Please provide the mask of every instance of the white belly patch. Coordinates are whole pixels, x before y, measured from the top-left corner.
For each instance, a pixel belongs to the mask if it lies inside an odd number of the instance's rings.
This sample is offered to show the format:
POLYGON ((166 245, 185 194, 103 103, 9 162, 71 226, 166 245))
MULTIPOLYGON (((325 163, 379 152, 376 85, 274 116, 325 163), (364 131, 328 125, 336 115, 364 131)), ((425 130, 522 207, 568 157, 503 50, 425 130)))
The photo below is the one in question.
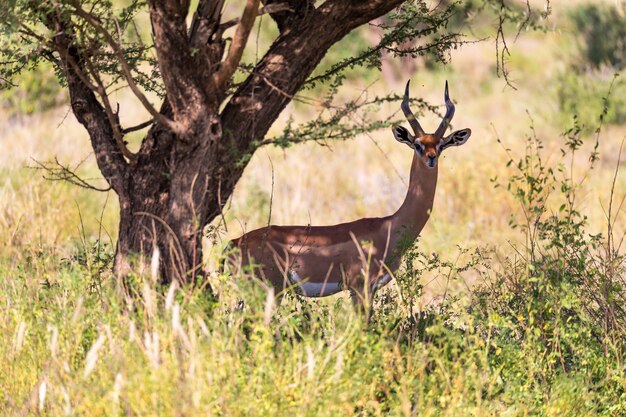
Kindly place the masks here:
POLYGON ((392 279, 391 274, 387 273, 374 283, 371 286, 372 292, 374 292, 381 288, 389 283, 392 279))
POLYGON ((288 276, 290 281, 303 296, 308 297, 322 297, 332 295, 342 291, 342 282, 331 282, 315 283, 303 281, 295 271, 289 271, 288 276))

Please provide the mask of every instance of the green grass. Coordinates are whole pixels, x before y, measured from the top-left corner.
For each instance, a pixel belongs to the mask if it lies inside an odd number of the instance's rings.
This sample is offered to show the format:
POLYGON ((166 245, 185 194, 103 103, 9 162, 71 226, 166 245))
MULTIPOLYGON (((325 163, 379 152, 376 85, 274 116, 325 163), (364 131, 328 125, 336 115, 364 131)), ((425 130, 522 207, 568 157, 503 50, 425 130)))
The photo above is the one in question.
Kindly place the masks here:
MULTIPOLYGON (((0 266, 4 278, 0 284, 0 378, 0 406, 6 415, 314 415, 496 415, 622 415, 626 411, 623 330, 607 339, 597 338, 595 323, 583 320, 582 298, 569 288, 545 284, 544 299, 478 285, 474 295, 452 298, 435 308, 411 315, 394 289, 379 299, 374 320, 368 327, 344 298, 317 303, 288 298, 277 308, 273 295, 257 281, 213 275, 210 280, 220 293, 217 304, 205 299, 201 290, 156 289, 149 278, 138 277, 139 297, 132 299, 121 297, 110 276, 93 274, 85 258, 95 257, 93 249, 84 257, 61 258, 36 252, 16 264, 0 266), (561 304, 541 304, 559 299, 561 304)), ((527 269, 513 277, 533 289, 532 273, 527 269)), ((452 280, 458 280, 459 265, 449 266, 430 262, 442 271, 453 267, 452 280)), ((416 276, 402 276, 401 283, 416 276)))

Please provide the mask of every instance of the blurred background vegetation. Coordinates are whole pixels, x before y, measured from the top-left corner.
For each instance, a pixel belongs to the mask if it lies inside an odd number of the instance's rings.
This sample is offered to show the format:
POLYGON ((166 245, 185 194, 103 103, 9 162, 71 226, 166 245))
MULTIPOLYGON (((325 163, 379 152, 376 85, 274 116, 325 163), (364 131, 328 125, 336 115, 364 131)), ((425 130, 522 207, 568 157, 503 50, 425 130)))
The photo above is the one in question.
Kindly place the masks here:
MULTIPOLYGON (((495 415, 626 415, 626 337, 624 248, 626 177, 621 147, 626 134, 626 60, 626 7, 621 1, 550 1, 550 15, 541 28, 506 26, 508 85, 498 73, 494 37, 498 17, 479 2, 461 2, 448 30, 464 32, 468 43, 444 56, 444 63, 428 55, 412 61, 383 55, 373 68, 356 68, 348 74, 341 92, 346 100, 401 92, 407 79, 412 79, 412 96, 441 107, 445 79, 458 106, 452 128, 470 127, 474 135, 464 147, 452 149, 442 157, 434 213, 396 280, 378 298, 374 322, 366 327, 343 296, 314 301, 288 297, 278 309, 271 294, 258 282, 212 274, 220 296, 215 306, 198 290, 156 288, 149 277, 138 277, 143 289, 141 300, 120 298, 110 272, 117 222, 116 197, 111 193, 97 193, 59 182, 46 181, 36 162, 56 159, 98 184, 102 184, 86 135, 69 111, 67 92, 58 84, 50 66, 21 74, 17 87, 0 91, 0 318, 0 409, 8 415, 29 414, 70 415, 495 415)), ((256 152, 225 213, 226 226, 215 224, 207 230, 208 262, 214 269, 226 240, 268 223, 322 225, 393 213, 404 197, 412 154, 385 129, 342 142, 308 143, 287 148, 267 147, 256 152)), ((356 31, 330 51, 318 73, 376 43, 382 34, 372 25, 356 31)), ((279 137, 289 121, 307 122, 324 107, 322 88, 301 92, 310 104, 292 103, 268 135, 279 137)), ((246 53, 250 57, 262 54, 274 30, 263 18, 246 53)), ((120 115, 127 125, 148 118, 141 107, 120 115)), ((420 118, 427 131, 438 124, 439 115, 427 112, 420 118)), ((127 92, 119 91, 116 98, 121 104, 132 101, 127 92)), ((382 106, 381 112, 394 114, 397 104, 382 106)), ((532 7, 544 7, 547 3, 534 0, 532 7)))

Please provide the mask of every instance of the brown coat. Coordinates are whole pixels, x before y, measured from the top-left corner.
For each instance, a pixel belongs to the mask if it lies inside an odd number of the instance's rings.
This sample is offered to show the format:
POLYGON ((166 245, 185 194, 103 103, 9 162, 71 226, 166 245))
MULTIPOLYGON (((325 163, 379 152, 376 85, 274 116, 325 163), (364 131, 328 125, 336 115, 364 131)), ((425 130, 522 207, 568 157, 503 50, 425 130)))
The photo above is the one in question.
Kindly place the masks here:
POLYGON ((238 249, 242 259, 231 255, 229 261, 231 267, 256 265, 255 272, 272 284, 277 293, 290 286, 300 286, 303 293, 310 296, 326 296, 343 289, 351 290, 362 298, 371 295, 379 286, 389 282, 389 273, 397 269, 401 255, 416 239, 429 217, 432 210, 437 179, 437 167, 428 168, 421 158, 415 153, 412 164, 409 187, 405 200, 396 213, 382 218, 365 218, 332 226, 269 226, 249 232, 231 242, 231 247, 238 249))

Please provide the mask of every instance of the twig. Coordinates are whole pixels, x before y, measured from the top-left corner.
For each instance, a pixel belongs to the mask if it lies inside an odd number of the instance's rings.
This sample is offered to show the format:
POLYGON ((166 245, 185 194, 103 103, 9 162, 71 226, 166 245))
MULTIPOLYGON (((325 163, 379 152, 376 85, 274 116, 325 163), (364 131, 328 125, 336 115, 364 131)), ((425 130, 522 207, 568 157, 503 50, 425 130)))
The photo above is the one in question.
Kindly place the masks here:
POLYGON ((261 245, 264 247, 271 231, 271 221, 273 201, 274 194, 275 176, 274 168, 272 159, 268 155, 268 159, 270 163, 271 167, 271 188, 269 205, 269 209, 267 225, 266 231, 264 232, 261 245))
POLYGON ((532 14, 532 11, 529 0, 526 0, 526 9, 527 7, 526 14, 526 18, 519 27, 518 31, 515 37, 515 42, 518 39, 521 33, 530 22, 532 14))
POLYGON ((69 166, 65 166, 59 162, 55 156, 54 163, 48 163, 48 164, 32 159, 38 166, 30 168, 47 172, 45 173, 43 178, 50 181, 66 181, 71 184, 87 189, 100 192, 109 192, 113 187, 102 188, 94 186, 87 181, 90 179, 82 179, 75 171, 85 160, 81 161, 74 169, 70 169, 69 166))
POLYGON ((155 119, 151 119, 138 125, 127 128, 125 128, 121 130, 122 134, 126 134, 140 130, 141 130, 155 123, 155 119))
POLYGON ((502 1, 501 13, 499 17, 498 29, 496 36, 496 72, 498 76, 502 75, 507 85, 514 90, 518 90, 512 83, 509 77, 509 73, 506 67, 506 57, 510 56, 510 52, 506 41, 503 28, 505 19, 503 15, 502 16, 502 11, 505 7, 502 1))

